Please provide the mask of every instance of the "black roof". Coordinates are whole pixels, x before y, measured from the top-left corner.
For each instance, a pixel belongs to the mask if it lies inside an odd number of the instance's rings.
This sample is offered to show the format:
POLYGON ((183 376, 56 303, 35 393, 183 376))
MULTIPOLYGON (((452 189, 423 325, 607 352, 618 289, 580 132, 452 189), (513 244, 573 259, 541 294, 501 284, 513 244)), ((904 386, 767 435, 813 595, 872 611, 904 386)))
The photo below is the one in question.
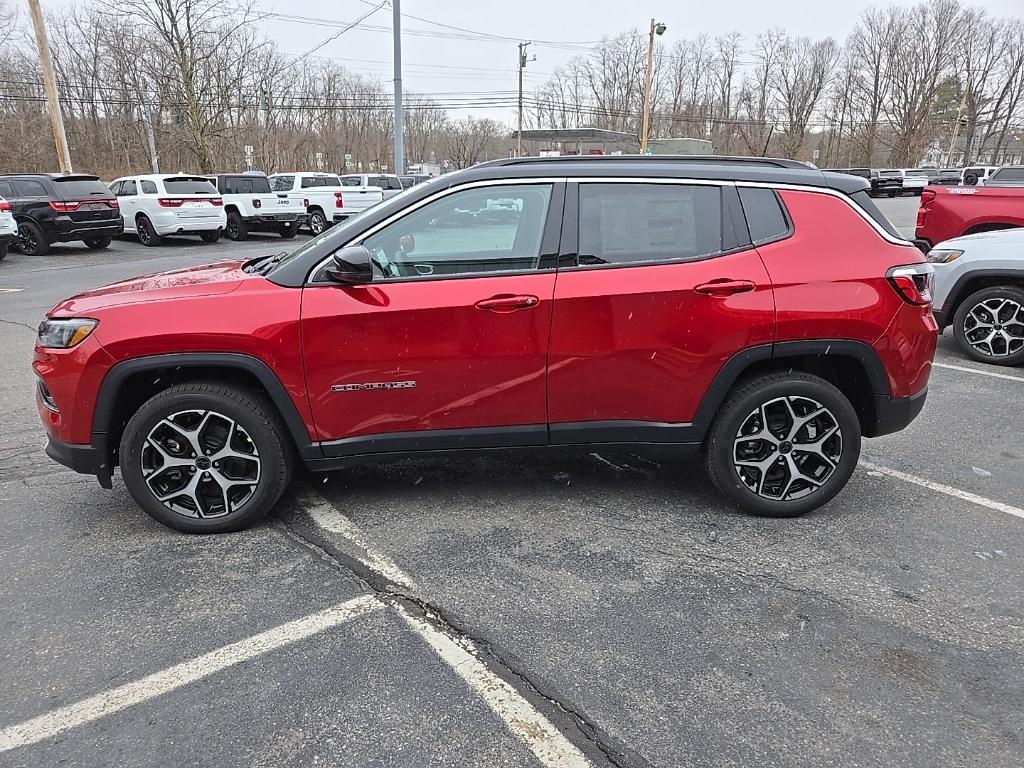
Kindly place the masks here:
POLYGON ((834 189, 849 194, 869 188, 865 178, 845 174, 825 172, 799 161, 774 158, 718 156, 598 155, 575 155, 571 156, 512 158, 483 162, 457 174, 460 180, 527 177, 551 174, 563 174, 577 176, 633 176, 657 178, 681 177, 698 179, 790 184, 834 189))

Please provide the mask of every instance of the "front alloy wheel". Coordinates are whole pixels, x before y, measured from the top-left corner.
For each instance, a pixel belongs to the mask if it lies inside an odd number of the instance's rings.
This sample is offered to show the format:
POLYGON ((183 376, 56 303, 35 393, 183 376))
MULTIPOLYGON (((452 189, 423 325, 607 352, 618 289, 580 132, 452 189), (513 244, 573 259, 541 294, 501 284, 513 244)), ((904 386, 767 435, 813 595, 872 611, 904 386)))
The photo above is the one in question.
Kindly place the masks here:
POLYGON ((954 334, 961 348, 974 360, 999 365, 1015 365, 1024 363, 1024 290, 1015 286, 1001 286, 981 290, 966 299, 959 307, 954 318, 954 334))

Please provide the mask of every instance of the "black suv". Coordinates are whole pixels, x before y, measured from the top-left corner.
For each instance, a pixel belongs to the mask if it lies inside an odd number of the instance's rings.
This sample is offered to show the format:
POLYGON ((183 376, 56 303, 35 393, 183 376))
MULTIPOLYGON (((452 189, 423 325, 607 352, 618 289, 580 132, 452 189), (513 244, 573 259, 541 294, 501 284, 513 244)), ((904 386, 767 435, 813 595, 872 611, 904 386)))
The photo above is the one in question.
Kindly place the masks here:
POLYGON ((867 179, 871 185, 869 195, 874 196, 887 195, 891 197, 901 196, 903 187, 902 174, 898 171, 882 171, 878 169, 862 168, 846 168, 844 169, 824 169, 829 172, 835 172, 858 176, 867 179))
POLYGON ((120 235, 123 230, 123 223, 117 199, 99 180, 98 176, 83 174, 0 174, 0 197, 7 198, 19 228, 15 246, 23 253, 30 255, 45 255, 53 243, 75 241, 83 241, 90 249, 103 249, 108 247, 113 237, 120 235))

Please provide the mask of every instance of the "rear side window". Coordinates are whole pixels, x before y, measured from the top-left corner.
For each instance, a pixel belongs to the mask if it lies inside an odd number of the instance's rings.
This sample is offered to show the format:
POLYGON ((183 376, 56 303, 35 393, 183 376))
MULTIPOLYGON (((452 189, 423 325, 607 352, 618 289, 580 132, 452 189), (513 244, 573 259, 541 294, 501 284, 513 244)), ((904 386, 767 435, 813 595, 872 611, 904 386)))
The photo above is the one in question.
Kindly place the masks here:
POLYGON ((12 183, 8 181, 0 181, 0 196, 11 198, 16 197, 13 189, 12 183))
POLYGON ((596 183, 582 183, 579 187, 579 264, 622 264, 695 259, 722 251, 721 191, 717 186, 694 186, 670 184, 596 183))
POLYGON ((270 180, 273 191, 291 191, 294 184, 294 176, 277 176, 270 180))
POLYGON ((192 194, 208 194, 213 195, 217 194, 217 190, 208 179, 199 177, 175 177, 162 180, 166 193, 179 195, 192 194))
POLYGON ((14 182, 15 189, 20 197, 48 197, 45 187, 40 182, 29 180, 19 179, 14 182))
POLYGON ((784 238, 790 234, 791 230, 787 216, 776 193, 772 189, 739 187, 738 190, 753 245, 758 245, 784 238))
POLYGON ((305 177, 301 179, 300 187, 303 189, 311 188, 323 185, 320 179, 316 177, 305 177))
POLYGON ((137 195, 137 185, 135 180, 127 180, 122 183, 119 193, 118 191, 118 196, 133 196, 137 195))
POLYGON ((393 190, 400 190, 403 188, 401 180, 397 177, 393 176, 387 178, 387 188, 393 190))
POLYGON ((347 176, 341 178, 341 185, 347 187, 358 187, 362 186, 361 177, 357 176, 347 176))
POLYGON ((892 236, 903 240, 907 239, 887 218, 877 206, 866 190, 859 190, 848 196, 875 221, 885 231, 892 236))
POLYGON ((144 194, 157 194, 158 190, 155 182, 151 180, 142 179, 140 183, 141 187, 141 192, 144 194))

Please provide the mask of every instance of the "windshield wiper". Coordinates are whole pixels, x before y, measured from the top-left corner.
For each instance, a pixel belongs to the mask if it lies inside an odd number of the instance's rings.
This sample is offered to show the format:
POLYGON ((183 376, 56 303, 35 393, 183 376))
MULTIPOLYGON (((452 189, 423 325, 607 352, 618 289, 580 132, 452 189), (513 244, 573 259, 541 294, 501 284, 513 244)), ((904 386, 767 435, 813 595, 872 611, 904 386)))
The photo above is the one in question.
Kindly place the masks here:
POLYGON ((251 263, 246 267, 246 271, 252 274, 265 275, 277 265, 285 256, 289 255, 289 251, 283 251, 263 257, 251 263))

